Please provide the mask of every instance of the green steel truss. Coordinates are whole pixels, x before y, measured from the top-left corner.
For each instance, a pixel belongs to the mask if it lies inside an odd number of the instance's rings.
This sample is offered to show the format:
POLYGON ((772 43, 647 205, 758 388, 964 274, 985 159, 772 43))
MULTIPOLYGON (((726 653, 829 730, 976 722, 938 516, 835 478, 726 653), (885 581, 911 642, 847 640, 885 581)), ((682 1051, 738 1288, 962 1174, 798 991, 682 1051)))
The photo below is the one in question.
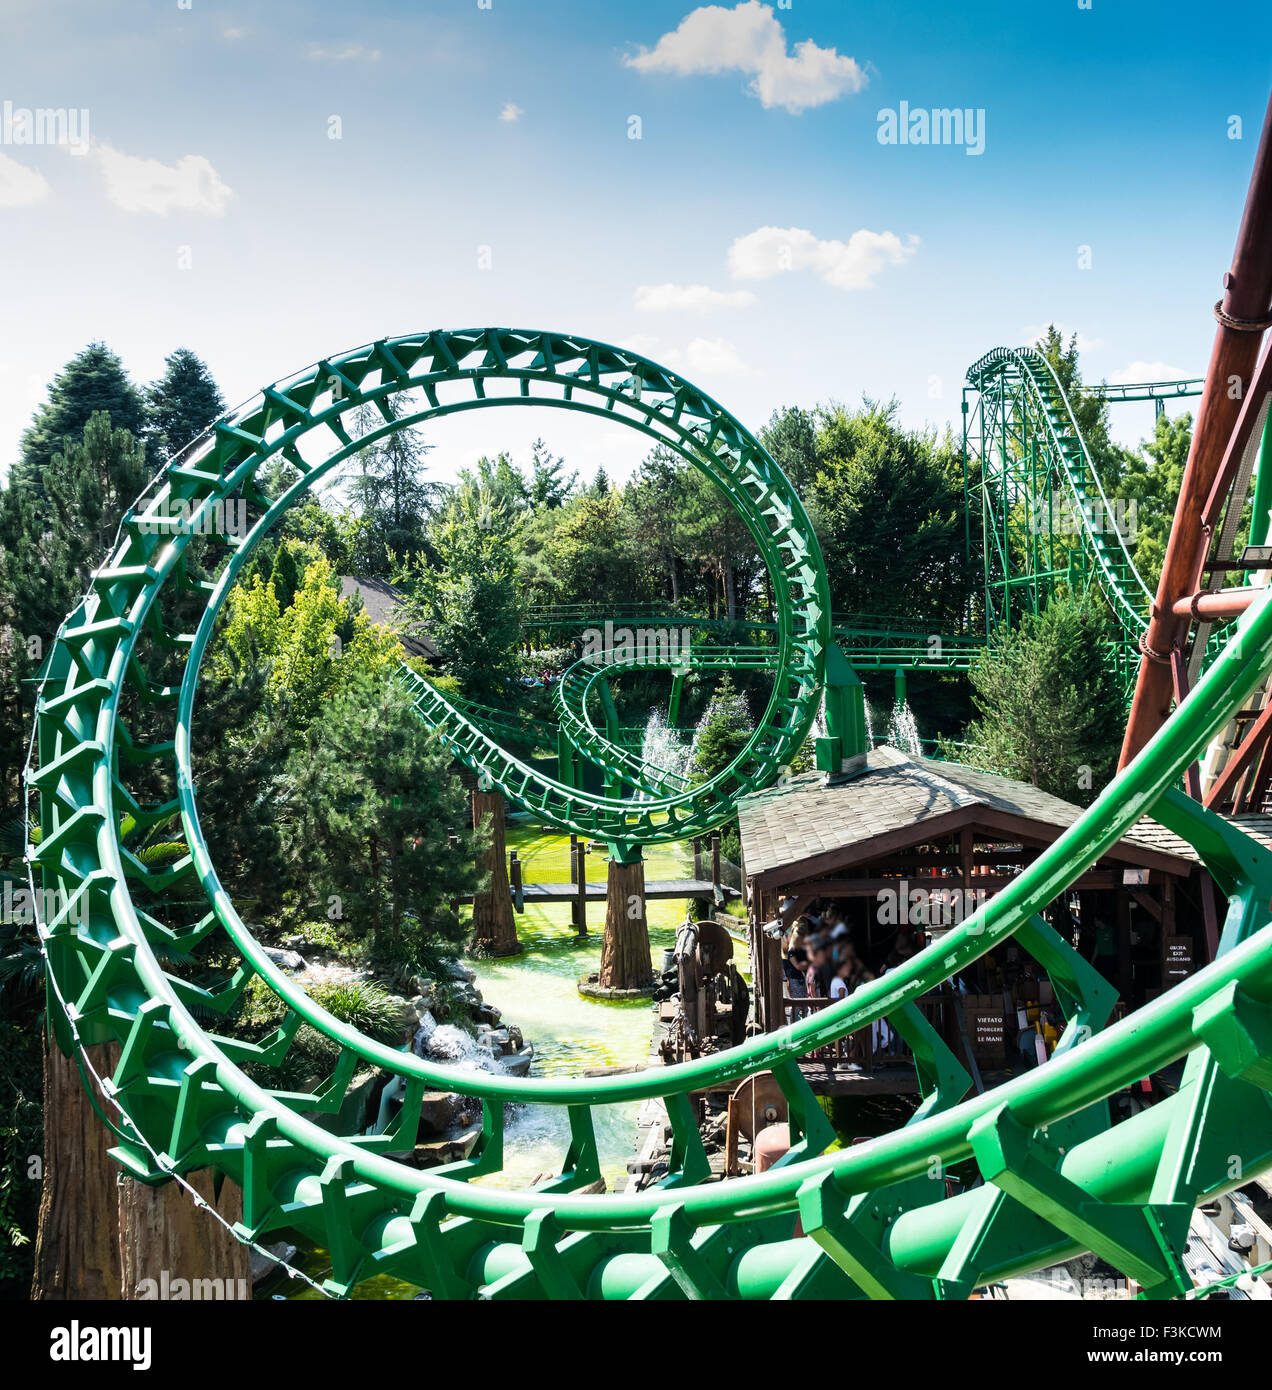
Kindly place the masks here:
POLYGON ((991 636, 1012 626, 1023 613, 1040 611, 1058 579, 1082 588, 1098 583, 1127 638, 1135 643, 1146 628, 1151 596, 1137 570, 1125 540, 1126 507, 1113 504, 1105 493, 1062 387, 1046 359, 1033 348, 996 348, 967 370, 972 399, 963 402, 964 452, 972 482, 967 500, 968 524, 979 513, 984 556, 986 625, 991 636))
POLYGON ((719 483, 753 526, 779 595, 775 690, 769 714, 725 780, 637 805, 541 779, 493 744, 466 710, 422 689, 418 708, 459 756, 551 819, 615 839, 652 839, 714 822, 738 786, 759 784, 804 737, 821 693, 829 620, 817 543, 788 484, 754 440, 713 402, 654 364, 616 349, 557 335, 484 330, 379 341, 269 388, 165 469, 125 519, 116 551, 61 629, 37 706, 37 739, 26 778, 42 834, 28 853, 33 882, 57 895, 40 926, 55 1037, 67 1052, 113 1041, 121 1050, 101 1092, 117 1132, 116 1159, 146 1183, 212 1165, 243 1187, 243 1240, 296 1230, 332 1254, 327 1291, 340 1296, 373 1274, 393 1274, 447 1298, 963 1298, 977 1285, 1093 1249, 1156 1298, 1187 1291, 1180 1255, 1192 1206, 1272 1166, 1272 857, 1252 839, 1173 790, 1181 773, 1272 666, 1272 607, 1263 596, 1169 722, 1081 818, 1000 894, 929 950, 814 1016, 710 1058, 628 1076, 516 1079, 439 1067, 366 1038, 325 1012, 272 963, 222 890, 199 826, 189 744, 198 670, 216 612, 255 542, 306 488, 357 447, 340 422, 349 407, 415 389, 429 402, 417 412, 386 410, 382 433, 448 411, 512 401, 586 408, 672 442, 719 483), (1230 901, 1218 959, 1113 1027, 1108 988, 1038 914, 1150 811, 1193 844, 1230 901), (1068 1020, 1054 1058, 994 1091, 967 1099, 968 1077, 917 1011, 922 995, 1011 937, 1048 970, 1068 1020), (862 1145, 828 1151, 833 1135, 795 1062, 802 1054, 887 1016, 912 1048, 924 1099, 910 1124, 862 1145), (789 1099, 795 1147, 768 1173, 712 1183, 688 1095, 770 1070, 789 1099), (598 1173, 593 1107, 661 1096, 675 1136, 670 1173, 643 1193, 583 1195, 598 1173), (564 1108, 572 1139, 555 1178, 526 1189, 471 1183, 502 1168, 505 1103, 564 1108), (468 1160, 424 1171, 396 1159, 413 1148, 421 1092, 441 1087, 480 1098, 483 1136, 468 1160), (187 555, 190 535, 151 527, 164 499, 192 499, 199 512, 234 494, 250 500, 254 531, 187 555), (337 1044, 333 1073, 313 1094, 278 1091, 257 1081, 258 1064, 277 1064, 304 1021, 337 1044), (401 1114, 382 1135, 356 1133, 344 1116, 352 1079, 370 1065, 404 1078, 401 1114), (180 810, 191 855, 160 872, 139 863, 118 840, 124 811, 149 824, 180 810), (235 1039, 217 1026, 254 974, 288 1005, 287 1021, 258 1045, 235 1039), (1182 1056, 1185 1082, 1170 1099, 1112 1128, 1107 1097, 1182 1056), (241 963, 217 985, 194 985, 169 965, 210 932, 224 933, 241 963), (262 462, 282 458, 296 471, 285 492, 267 497, 256 483, 262 462), (970 1159, 985 1184, 949 1198, 944 1172, 970 1159))

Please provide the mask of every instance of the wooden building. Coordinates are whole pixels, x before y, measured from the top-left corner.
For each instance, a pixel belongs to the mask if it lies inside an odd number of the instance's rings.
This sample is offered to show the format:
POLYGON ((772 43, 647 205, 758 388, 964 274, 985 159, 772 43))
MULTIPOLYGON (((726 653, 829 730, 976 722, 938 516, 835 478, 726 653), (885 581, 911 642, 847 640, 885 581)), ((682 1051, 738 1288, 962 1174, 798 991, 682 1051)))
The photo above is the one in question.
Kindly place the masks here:
MULTIPOLYGON (((782 939, 773 924, 788 928, 800 915, 830 903, 841 912, 859 956, 877 974, 898 943, 919 949, 1003 888, 1081 815, 1081 808, 1021 782, 947 762, 918 758, 884 746, 872 749, 858 773, 830 780, 814 771, 740 799, 738 810, 747 896, 756 1021, 767 1032, 825 1005, 825 1001, 792 999, 784 987, 782 939)), ((1205 956, 1208 882, 1192 847, 1164 827, 1146 818, 1046 910, 1047 919, 1114 984, 1127 1005, 1140 1003, 1188 975, 1205 956)), ((1044 1049, 1057 1014, 1048 980, 1022 948, 1008 943, 985 956, 960 977, 960 988, 934 991, 919 1006, 960 1058, 989 1070, 1033 1064, 1032 1054, 1017 1047, 1021 1031, 1034 1030, 1027 1042, 1044 1049)), ((913 1069, 896 1037, 866 1029, 870 1036, 844 1040, 809 1063, 810 1079, 824 1091, 913 1091, 913 1069)))

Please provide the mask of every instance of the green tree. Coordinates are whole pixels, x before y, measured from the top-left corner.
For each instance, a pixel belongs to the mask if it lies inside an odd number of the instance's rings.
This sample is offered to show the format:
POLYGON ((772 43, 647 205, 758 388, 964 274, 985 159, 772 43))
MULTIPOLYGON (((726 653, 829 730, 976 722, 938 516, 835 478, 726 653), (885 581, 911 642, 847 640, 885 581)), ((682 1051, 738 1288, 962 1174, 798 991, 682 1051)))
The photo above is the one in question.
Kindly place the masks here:
POLYGON ((694 741, 693 768, 699 780, 707 781, 719 774, 738 756, 752 735, 754 726, 745 698, 735 687, 727 672, 721 679, 701 721, 694 741))
POLYGON ((469 480, 456 489, 444 513, 429 530, 430 548, 436 559, 403 572, 400 577, 408 593, 403 612, 403 631, 422 630, 435 646, 448 673, 458 679, 465 694, 481 702, 507 706, 511 698, 523 610, 516 584, 515 521, 502 506, 469 480))
POLYGON ((148 421, 147 443, 156 455, 155 463, 165 463, 205 431, 225 410, 224 400, 208 368, 194 352, 182 346, 166 357, 164 374, 148 388, 146 401, 148 421))
POLYGON ((465 795, 442 745, 414 714, 409 694, 398 684, 362 671, 330 702, 291 762, 298 812, 286 831, 286 850, 317 906, 338 913, 355 934, 369 937, 371 958, 378 964, 410 970, 424 967, 433 949, 458 945, 465 931, 450 903, 478 889, 477 857, 486 848, 480 836, 464 831, 465 795))
POLYGON ((315 720, 338 691, 347 686, 354 673, 365 670, 380 678, 394 671, 401 653, 399 641, 387 628, 370 623, 364 611, 351 614, 349 600, 343 598, 329 561, 294 541, 286 541, 304 560, 303 574, 291 605, 284 607, 273 582, 255 573, 249 585, 236 585, 227 599, 228 613, 209 664, 214 675, 234 680, 236 672, 261 661, 269 666, 267 687, 271 701, 285 701, 296 724, 303 730, 315 720))
POLYGON ((632 536, 630 515, 618 490, 607 490, 603 496, 588 494, 575 497, 551 514, 552 529, 543 548, 543 564, 556 585, 556 599, 564 603, 583 602, 618 604, 638 600, 649 593, 648 559, 641 552, 640 538, 632 536))
POLYGON ((576 486, 578 478, 577 472, 565 473, 565 459, 549 453, 542 439, 537 439, 532 446, 531 475, 527 488, 528 502, 532 508, 556 509, 563 505, 576 486))
POLYGON ((103 561, 114 541, 122 514, 134 501, 148 476, 143 449, 129 429, 114 427, 109 413, 100 410, 90 417, 79 440, 68 439, 44 469, 43 478, 52 514, 58 518, 58 527, 64 536, 71 581, 77 592, 83 592, 94 569, 103 561))
MULTIPOLYGON (((409 560, 426 548, 426 528, 438 499, 438 486, 424 479, 424 458, 433 446, 423 443, 417 431, 405 427, 366 446, 356 455, 357 474, 348 486, 352 505, 365 527, 359 535, 362 543, 357 572, 361 576, 389 578, 399 560, 409 560)), ((384 419, 376 408, 366 406, 357 412, 356 427, 364 434, 383 426, 384 419)), ((405 406, 385 405, 391 414, 405 406)))
POLYGON ((15 799, 17 770, 26 752, 27 721, 35 698, 32 681, 61 623, 83 596, 90 577, 112 546, 120 518, 142 487, 146 471, 141 448, 129 430, 113 427, 107 412, 91 414, 78 439, 68 435, 41 468, 35 483, 16 476, 0 496, 0 736, 0 806, 15 799))
POLYGON ((1129 455, 1118 484, 1118 493, 1128 509, 1134 503, 1134 532, 1127 537, 1137 569, 1151 592, 1155 593, 1192 440, 1192 415, 1186 412, 1173 419, 1164 414, 1157 417, 1152 438, 1142 444, 1140 454, 1129 455))
POLYGON ((13 467, 10 485, 41 492, 43 472, 69 438, 79 438, 93 414, 106 411, 114 428, 126 429, 138 440, 144 436, 146 420, 142 396, 129 380, 118 357, 101 342, 92 343, 75 356, 49 386, 49 396, 22 437, 20 458, 13 467))
POLYGON ((932 435, 905 431, 895 424, 896 401, 883 405, 866 401, 864 409, 851 414, 839 405, 822 410, 818 444, 820 463, 811 491, 819 521, 833 607, 853 613, 892 612, 938 626, 957 620, 977 578, 965 555, 961 462, 948 436, 939 443, 932 435))
POLYGON ((817 435, 817 424, 814 412, 797 407, 785 407, 772 413, 768 423, 759 433, 760 442, 794 485, 802 500, 806 498, 818 468, 817 435))
POLYGON ((944 745, 945 756, 1032 784, 1055 795, 1086 805, 1114 773, 1123 732, 1123 709, 1115 675, 1106 656, 1106 643, 1111 635, 1107 615, 1095 601, 1063 596, 1054 598, 1039 615, 1027 615, 1019 628, 975 660, 969 675, 978 716, 966 727, 963 746, 944 745))

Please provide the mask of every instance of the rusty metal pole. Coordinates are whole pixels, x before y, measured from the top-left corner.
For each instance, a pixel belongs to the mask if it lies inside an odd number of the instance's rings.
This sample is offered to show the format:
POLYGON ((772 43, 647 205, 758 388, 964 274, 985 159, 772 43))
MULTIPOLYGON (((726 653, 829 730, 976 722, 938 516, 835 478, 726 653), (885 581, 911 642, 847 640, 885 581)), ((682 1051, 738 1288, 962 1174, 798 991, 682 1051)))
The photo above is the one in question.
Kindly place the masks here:
POLYGON ((1202 513, 1247 390, 1253 381, 1262 337, 1272 301, 1272 104, 1269 100, 1230 271, 1223 277, 1224 294, 1214 313, 1218 323, 1206 380, 1149 626, 1141 642, 1142 656, 1119 766, 1129 763, 1168 717, 1175 693, 1171 654, 1184 648, 1191 616, 1175 612, 1175 605, 1197 590, 1211 535, 1202 523, 1202 513))

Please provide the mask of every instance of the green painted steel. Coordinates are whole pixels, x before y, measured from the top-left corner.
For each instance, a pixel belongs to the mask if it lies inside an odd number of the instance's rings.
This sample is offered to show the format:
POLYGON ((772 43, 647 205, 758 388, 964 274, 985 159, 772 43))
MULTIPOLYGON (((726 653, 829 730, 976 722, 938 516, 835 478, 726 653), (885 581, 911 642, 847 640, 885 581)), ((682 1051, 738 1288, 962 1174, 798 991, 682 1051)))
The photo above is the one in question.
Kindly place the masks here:
POLYGON ((1048 360, 1033 348, 996 348, 971 365, 966 376, 975 394, 974 403, 964 402, 964 450, 977 475, 967 511, 980 513, 985 567, 986 620, 990 634, 1011 626, 1022 612, 1038 612, 1057 579, 1096 580, 1124 631, 1136 640, 1146 628, 1151 596, 1134 563, 1124 535, 1124 516, 1106 496, 1070 404, 1048 360), (1086 561, 1086 572, 1074 576, 1066 549, 1056 540, 1069 532, 1082 542, 1077 554, 1086 561))
POLYGON ((977 1285, 1092 1249, 1157 1298, 1187 1291, 1180 1255, 1193 1205, 1272 1166, 1272 857, 1256 841, 1173 790, 1181 773, 1272 667, 1272 604, 1262 595, 1170 721, 1078 821, 1002 892, 934 946, 815 1016, 706 1059, 629 1076, 516 1079, 437 1066, 365 1038, 313 1002, 264 954, 223 890, 200 829, 189 747, 199 668, 217 610, 257 539, 321 475, 371 439, 447 411, 529 402, 590 410, 670 442, 717 481, 752 526, 780 593, 774 697, 756 735, 724 779, 641 803, 588 795, 539 775, 501 750, 465 709, 416 679, 417 706, 457 755, 548 819, 621 844, 681 835, 716 821, 740 785, 763 785, 804 737, 823 689, 830 622, 817 543, 788 483, 751 437, 706 396, 641 357, 564 335, 481 330, 379 341, 269 388, 164 470, 125 519, 116 551, 60 630, 37 705, 37 738, 27 778, 41 832, 27 858, 56 907, 40 924, 54 1034, 66 1051, 113 1041, 121 1051, 101 1090, 117 1129, 116 1159, 147 1183, 212 1165, 243 1186, 245 1241, 293 1229, 330 1252, 333 1296, 378 1273, 410 1280, 443 1297, 623 1298, 964 1297, 977 1285), (1230 901, 1218 960, 1113 1027, 1107 986, 1037 915, 1148 812, 1189 839, 1230 901), (918 1012, 921 997, 1012 936, 1049 971, 1068 1022, 1053 1059, 994 1091, 967 1099, 968 1077, 918 1012), (924 1099, 910 1124, 860 1146, 828 1151, 833 1135, 796 1063, 804 1053, 886 1016, 911 1046, 924 1099), (712 1183, 689 1094, 771 1070, 788 1098, 795 1147, 763 1175, 712 1183), (592 1107, 657 1096, 665 1102, 674 1137, 670 1173, 643 1193, 582 1195, 598 1174, 592 1107), (526 1190, 471 1183, 502 1168, 504 1103, 564 1108, 572 1139, 555 1178, 526 1190), (421 1092, 435 1087, 480 1097, 484 1133, 469 1160, 425 1171, 397 1159, 413 1148, 421 1092), (287 1093, 260 1083, 259 1067, 279 1062, 304 1021, 338 1046, 332 1076, 313 1093, 287 1093), (179 810, 192 853, 161 872, 141 864, 119 843, 118 822, 125 811, 150 824, 179 810), (404 1078, 403 1106, 385 1134, 359 1134, 346 1119, 350 1087, 371 1066, 404 1078), (290 1008, 285 1024, 257 1045, 216 1028, 254 974, 290 1008), (1170 1099, 1112 1128, 1107 1097, 1178 1058, 1187 1058, 1182 1086, 1170 1099), (251 536, 209 538, 190 556, 191 524, 161 520, 182 499, 201 517, 235 495, 250 502, 251 536), (172 962, 211 932, 223 933, 242 963, 217 986, 192 984, 172 962), (339 419, 362 402, 384 406, 385 426, 354 441, 339 419), (282 458, 296 471, 282 492, 266 495, 256 475, 264 461, 282 458), (943 1173, 969 1160, 985 1184, 949 1198, 943 1173), (417 410, 388 410, 388 397, 410 388, 428 401, 417 410), (144 802, 133 790, 138 767, 166 792, 144 802), (177 617, 204 603, 193 632, 177 617))

